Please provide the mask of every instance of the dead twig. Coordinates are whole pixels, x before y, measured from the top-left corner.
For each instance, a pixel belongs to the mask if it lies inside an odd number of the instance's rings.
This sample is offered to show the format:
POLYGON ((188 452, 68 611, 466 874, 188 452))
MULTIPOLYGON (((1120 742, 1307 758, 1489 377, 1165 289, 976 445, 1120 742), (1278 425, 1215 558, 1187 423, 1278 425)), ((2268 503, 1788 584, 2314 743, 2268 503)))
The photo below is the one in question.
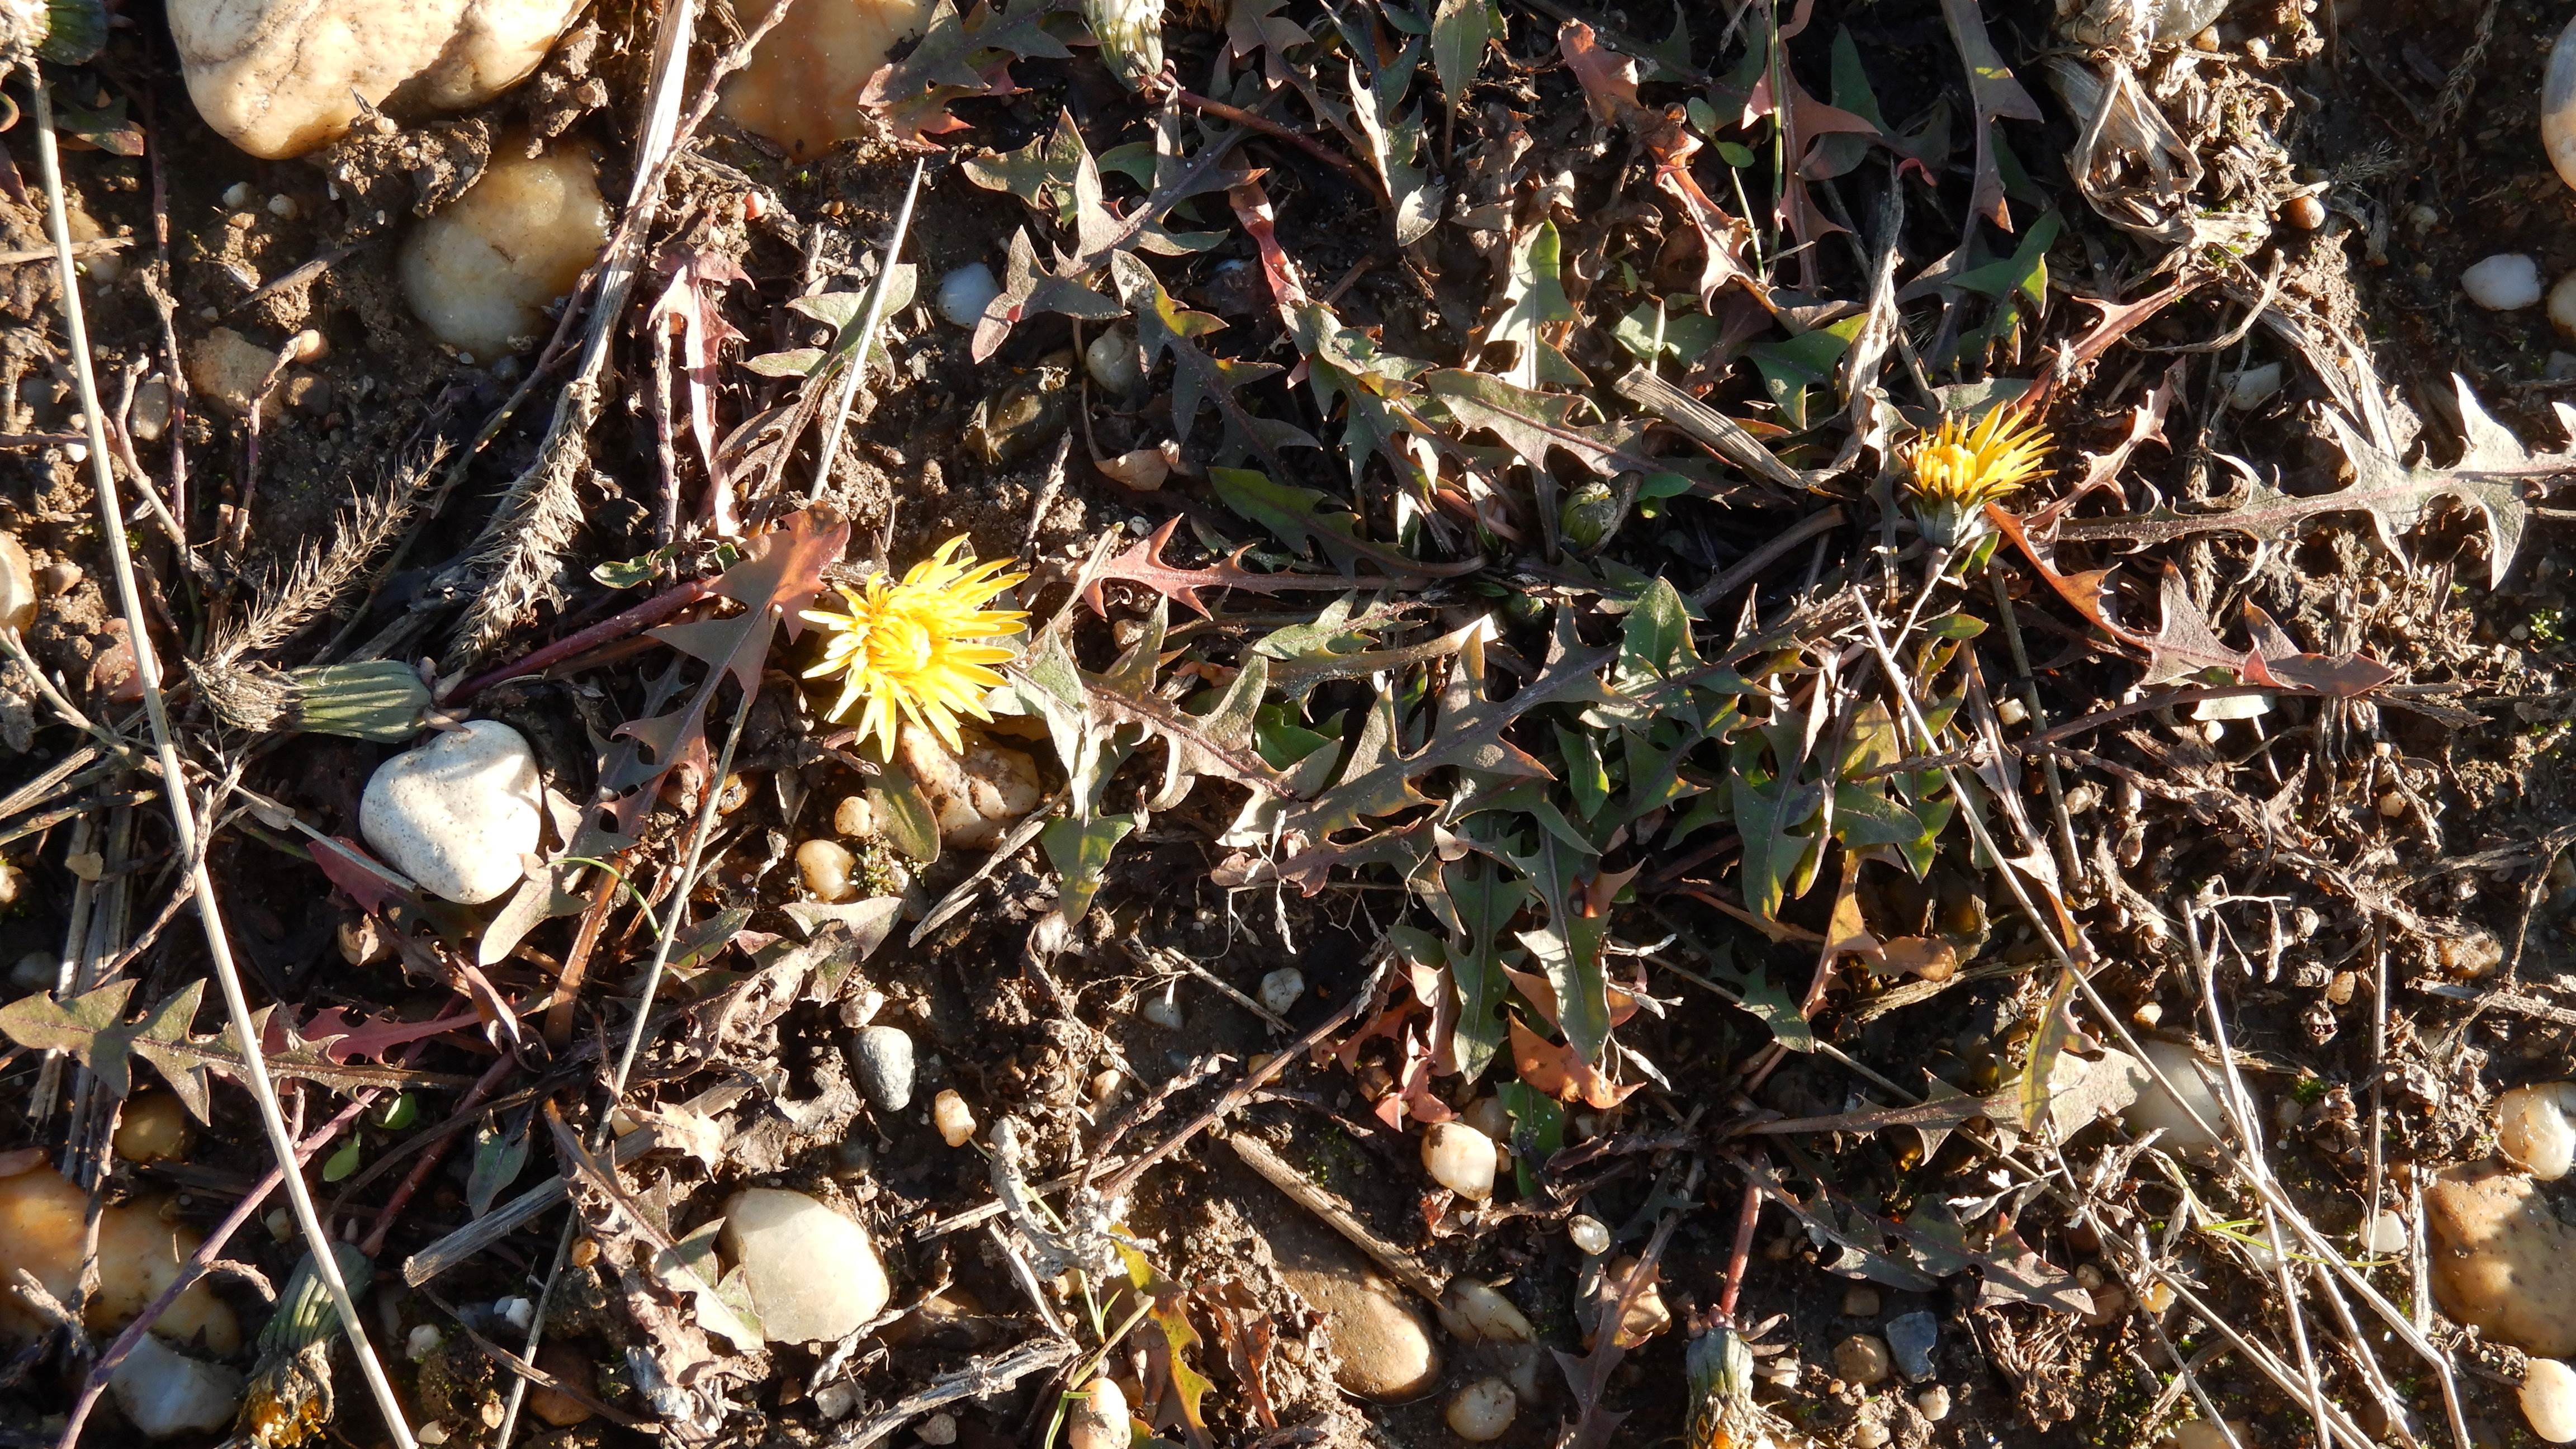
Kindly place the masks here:
MULTIPOLYGON (((48 225, 58 257, 59 298, 88 434, 93 487, 135 668, 167 790, 167 802, 180 853, 192 859, 193 901, 203 927, 216 979, 243 1052, 243 1075, 279 1163, 298 1161, 295 1140, 287 1131, 211 880, 198 847, 198 823, 187 791, 161 682, 160 664, 127 540, 73 262, 51 98, 41 73, 33 77, 37 148, 46 191, 48 225)), ((397 1449, 417 1449, 401 1406, 363 1327, 327 1233, 317 1216, 301 1172, 284 1174, 290 1206, 397 1449)))
POLYGON ((1390 1275, 1436 1306, 1446 1293, 1447 1280, 1432 1271, 1417 1258, 1390 1243, 1363 1225, 1343 1202, 1305 1177, 1256 1139, 1240 1132, 1227 1134, 1221 1138, 1239 1159, 1279 1190, 1379 1263, 1390 1275))
POLYGON ((1076 1357, 1081 1350, 1068 1340, 1050 1338, 1026 1343, 1006 1353, 983 1359, 939 1377, 918 1391, 837 1431, 826 1443, 826 1449, 864 1449, 885 1439, 907 1424, 945 1404, 999 1392, 1032 1374, 1055 1369, 1076 1357))

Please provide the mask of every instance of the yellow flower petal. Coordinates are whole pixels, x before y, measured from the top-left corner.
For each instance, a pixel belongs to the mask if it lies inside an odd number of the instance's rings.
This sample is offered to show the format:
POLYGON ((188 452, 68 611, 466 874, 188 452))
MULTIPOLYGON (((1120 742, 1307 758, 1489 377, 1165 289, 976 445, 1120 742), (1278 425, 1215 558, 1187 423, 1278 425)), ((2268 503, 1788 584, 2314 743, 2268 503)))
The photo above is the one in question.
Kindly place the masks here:
POLYGON ((857 721, 858 744, 875 743, 881 758, 892 758, 898 728, 907 723, 927 727, 953 749, 963 744, 954 724, 958 715, 990 719, 982 701, 984 691, 1004 681, 990 666, 1016 658, 1016 649, 980 642, 1020 632, 1027 616, 1023 611, 982 607, 1027 577, 998 560, 978 561, 961 553, 968 541, 961 536, 948 541, 897 579, 878 576, 859 588, 838 588, 848 611, 808 610, 802 616, 826 633, 820 658, 804 677, 842 676, 844 688, 829 717, 846 720, 853 704, 866 701, 857 721))

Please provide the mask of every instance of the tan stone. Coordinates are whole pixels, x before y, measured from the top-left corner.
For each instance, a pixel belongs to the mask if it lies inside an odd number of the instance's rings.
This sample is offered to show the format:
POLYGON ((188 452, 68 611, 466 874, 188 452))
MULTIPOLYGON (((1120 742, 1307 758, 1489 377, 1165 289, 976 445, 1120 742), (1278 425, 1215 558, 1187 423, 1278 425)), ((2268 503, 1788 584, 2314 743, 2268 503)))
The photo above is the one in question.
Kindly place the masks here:
POLYGON ((2424 1198, 2435 1300, 2445 1313, 2503 1343, 2555 1359, 2576 1354, 2576 1229, 2560 1219, 2540 1184, 2492 1159, 2448 1170, 2427 1188, 2424 1198))
POLYGON ((480 105, 530 74, 581 7, 579 0, 172 0, 166 10, 191 95, 207 124, 245 151, 268 159, 298 155, 339 139, 361 115, 361 102, 394 110, 456 110, 480 105))
POLYGON ((606 243, 609 219, 590 158, 569 144, 532 159, 505 144, 482 176, 462 197, 416 227, 401 248, 399 271, 406 302, 438 339, 486 364, 513 353, 552 330, 543 309, 570 292, 606 243))
MULTIPOLYGON (((722 113, 744 129, 764 137, 807 159, 820 154, 838 142, 861 135, 860 97, 871 75, 883 65, 891 45, 922 32, 931 7, 926 0, 802 0, 759 46, 748 65, 727 82, 719 99, 722 113)), ((768 13, 769 4, 743 6, 745 25, 768 13)))
POLYGON ((1337 1362, 1336 1381, 1346 1392, 1377 1402, 1394 1402, 1418 1397, 1437 1387, 1443 1362, 1423 1317, 1402 1288, 1358 1262, 1354 1256, 1318 1242, 1273 1243, 1283 1277, 1289 1287, 1327 1320, 1327 1334, 1337 1362))
POLYGON ((943 846, 965 849, 987 849, 997 844, 1006 830, 1035 809, 1043 795, 1035 760, 1025 752, 967 736, 963 756, 949 751, 930 730, 914 726, 900 730, 896 762, 916 783, 936 822, 943 846))

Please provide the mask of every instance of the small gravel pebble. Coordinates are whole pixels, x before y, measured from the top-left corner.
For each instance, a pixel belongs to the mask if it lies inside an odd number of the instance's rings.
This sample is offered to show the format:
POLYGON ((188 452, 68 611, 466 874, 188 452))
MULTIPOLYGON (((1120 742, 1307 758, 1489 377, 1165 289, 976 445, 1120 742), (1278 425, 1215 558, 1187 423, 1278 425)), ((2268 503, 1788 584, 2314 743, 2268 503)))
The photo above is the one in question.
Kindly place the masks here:
POLYGON ((879 1113, 890 1114, 903 1111, 912 1099, 916 1070, 914 1045, 909 1035, 898 1027, 874 1024, 857 1033, 852 1049, 853 1064, 863 1093, 879 1113))
POLYGON ((1891 1357, 1887 1343, 1875 1335, 1855 1334, 1841 1341, 1834 1350, 1835 1374, 1846 1382, 1865 1388, 1885 1381, 1891 1372, 1891 1357))
POLYGON ((1932 1354, 1938 1342, 1939 1320, 1932 1312, 1917 1311, 1895 1317, 1885 1324, 1886 1339, 1898 1370, 1906 1379, 1920 1381, 1932 1374, 1932 1354))

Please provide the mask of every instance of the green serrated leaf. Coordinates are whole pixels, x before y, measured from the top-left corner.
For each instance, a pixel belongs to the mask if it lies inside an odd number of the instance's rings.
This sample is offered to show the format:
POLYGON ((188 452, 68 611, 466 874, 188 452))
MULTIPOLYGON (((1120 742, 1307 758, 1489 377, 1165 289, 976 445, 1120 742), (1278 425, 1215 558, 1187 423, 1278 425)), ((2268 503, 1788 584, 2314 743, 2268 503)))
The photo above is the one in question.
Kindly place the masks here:
POLYGON ((1460 1009, 1454 1035, 1460 1073, 1471 1083, 1478 1079, 1501 1049, 1506 1036, 1501 1010, 1512 990, 1502 970, 1502 943, 1509 924, 1530 899, 1527 881, 1490 860, 1472 855, 1442 865, 1429 902, 1447 930, 1446 955, 1460 1009))
POLYGON ((1497 1092, 1512 1122, 1512 1149, 1518 1186, 1524 1197, 1537 1193, 1539 1185, 1538 1171, 1564 1144, 1565 1110, 1561 1103, 1523 1082, 1515 1081, 1498 1085, 1497 1092))
POLYGON ((1492 37, 1490 0, 1437 0, 1431 25, 1433 59, 1447 108, 1455 112, 1474 78, 1492 37))
POLYGON ((1069 818, 1051 822, 1040 834, 1040 843, 1048 858, 1062 878, 1056 907, 1068 924, 1081 922, 1103 882, 1104 872, 1117 844, 1136 828, 1136 818, 1132 814, 1101 815, 1083 822, 1069 818))
POLYGON ((1574 795, 1577 814, 1586 821, 1594 820, 1609 797, 1612 783, 1597 742, 1589 732, 1560 725, 1555 726, 1555 733, 1564 762, 1565 782, 1574 795))
POLYGON ((1545 357, 1551 349, 1543 334, 1552 325, 1580 320, 1561 283, 1561 242, 1552 221, 1541 221, 1512 252, 1503 287, 1502 304, 1482 340, 1486 346, 1504 342, 1517 348, 1514 363, 1502 377, 1519 388, 1534 389, 1549 377, 1545 357))

